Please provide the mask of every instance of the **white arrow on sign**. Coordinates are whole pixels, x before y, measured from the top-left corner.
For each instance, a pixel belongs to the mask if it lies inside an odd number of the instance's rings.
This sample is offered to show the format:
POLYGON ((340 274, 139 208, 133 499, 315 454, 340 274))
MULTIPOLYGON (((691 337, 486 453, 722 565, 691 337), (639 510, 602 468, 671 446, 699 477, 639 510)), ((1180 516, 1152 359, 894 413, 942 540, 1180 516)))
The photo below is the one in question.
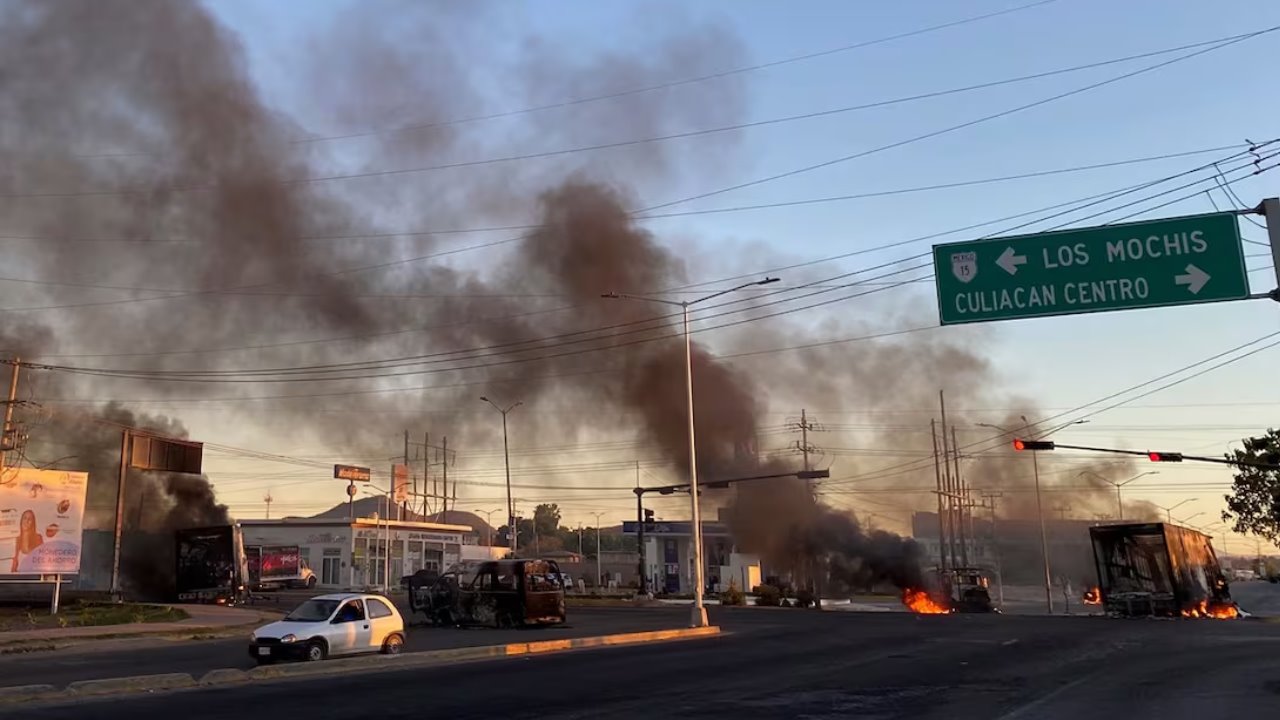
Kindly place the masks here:
POLYGON ((1026 263, 1028 258, 1024 255, 1016 255, 1013 247, 1007 247, 1005 251, 997 258, 996 264, 1012 275, 1016 275, 1018 266, 1026 263))
POLYGON ((1185 285, 1193 295, 1198 293, 1210 279, 1211 276, 1193 264, 1188 264, 1185 269, 1187 274, 1174 276, 1176 285, 1185 285))

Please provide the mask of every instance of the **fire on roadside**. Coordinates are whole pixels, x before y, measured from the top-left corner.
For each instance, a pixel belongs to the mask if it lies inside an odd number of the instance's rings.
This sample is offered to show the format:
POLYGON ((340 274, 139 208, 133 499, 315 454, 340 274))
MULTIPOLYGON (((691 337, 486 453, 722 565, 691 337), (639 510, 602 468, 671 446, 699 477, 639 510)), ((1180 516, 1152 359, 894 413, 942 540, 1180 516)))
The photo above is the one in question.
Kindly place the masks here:
POLYGON ((1183 617, 1194 618, 1233 619, 1239 617, 1239 612, 1234 604, 1222 603, 1211 603, 1206 600, 1201 600, 1198 604, 1181 612, 1183 617))
POLYGON ((1083 595, 1083 602, 1088 605, 1100 605, 1102 602, 1101 592, 1099 588, 1095 586, 1085 591, 1083 595))
POLYGON ((902 600, 904 605, 911 611, 918 614, 945 614, 950 613, 950 608, 938 602, 925 590, 908 588, 904 590, 902 600))

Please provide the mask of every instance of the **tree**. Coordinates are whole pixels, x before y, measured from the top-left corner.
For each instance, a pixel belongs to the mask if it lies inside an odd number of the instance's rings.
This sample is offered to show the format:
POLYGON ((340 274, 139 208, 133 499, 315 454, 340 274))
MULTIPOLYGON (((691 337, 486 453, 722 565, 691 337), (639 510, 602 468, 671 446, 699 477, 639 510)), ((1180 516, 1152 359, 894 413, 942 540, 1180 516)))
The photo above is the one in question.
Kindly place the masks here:
POLYGON ((1280 431, 1269 428, 1264 436, 1242 439, 1244 449, 1234 451, 1225 458, 1237 464, 1231 495, 1226 496, 1228 510, 1223 513, 1223 521, 1233 522, 1233 529, 1239 533, 1251 532, 1274 542, 1280 541, 1280 470, 1275 469, 1280 463, 1280 431), (1272 467, 1257 467, 1253 465, 1268 465, 1272 467))
POLYGON ((534 526, 540 537, 547 538, 555 536, 560 527, 561 514, 557 504, 538 504, 535 509, 533 520, 534 526))

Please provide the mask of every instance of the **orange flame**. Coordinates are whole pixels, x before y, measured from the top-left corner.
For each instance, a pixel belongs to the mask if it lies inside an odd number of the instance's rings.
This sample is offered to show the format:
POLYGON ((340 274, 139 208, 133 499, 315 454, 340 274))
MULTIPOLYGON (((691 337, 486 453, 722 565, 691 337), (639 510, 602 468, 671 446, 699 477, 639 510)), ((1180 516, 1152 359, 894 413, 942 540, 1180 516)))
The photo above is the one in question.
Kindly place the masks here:
POLYGON ((1207 600, 1203 600, 1191 608, 1182 610, 1181 616, 1191 618, 1233 619, 1239 617, 1239 610, 1232 604, 1218 603, 1210 604, 1207 600))
POLYGON ((1100 588, 1094 587, 1084 592, 1083 597, 1083 602, 1088 605, 1100 605, 1102 602, 1100 588))
POLYGON ((934 600, 927 591, 919 589, 908 589, 903 592, 902 600, 905 606, 914 613, 923 614, 949 614, 950 609, 934 600))

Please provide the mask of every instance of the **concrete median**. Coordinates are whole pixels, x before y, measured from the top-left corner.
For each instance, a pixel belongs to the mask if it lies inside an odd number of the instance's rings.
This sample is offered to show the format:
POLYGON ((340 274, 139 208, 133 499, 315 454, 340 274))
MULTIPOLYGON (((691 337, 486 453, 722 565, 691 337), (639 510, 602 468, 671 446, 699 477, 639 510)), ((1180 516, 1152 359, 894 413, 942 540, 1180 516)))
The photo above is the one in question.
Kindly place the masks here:
POLYGON ((132 692, 180 689, 196 686, 195 679, 188 673, 171 673, 168 674, 147 675, 71 682, 67 687, 66 694, 73 696, 105 695, 132 692))

